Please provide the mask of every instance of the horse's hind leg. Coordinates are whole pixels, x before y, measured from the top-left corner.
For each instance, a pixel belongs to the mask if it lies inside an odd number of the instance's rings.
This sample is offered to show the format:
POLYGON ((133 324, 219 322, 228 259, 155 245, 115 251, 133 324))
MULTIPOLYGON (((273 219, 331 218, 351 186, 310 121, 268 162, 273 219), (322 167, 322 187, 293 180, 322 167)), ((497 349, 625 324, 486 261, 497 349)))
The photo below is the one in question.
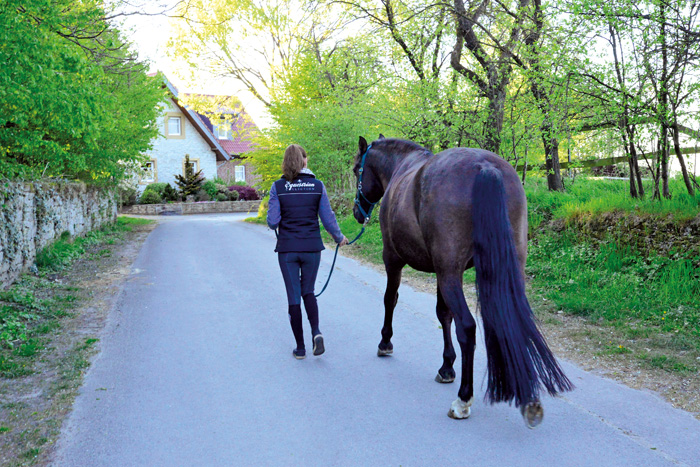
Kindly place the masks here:
POLYGON ((393 344, 390 342, 393 335, 393 314, 398 298, 398 291, 401 281, 401 274, 404 264, 399 259, 385 252, 384 255, 385 268, 387 277, 387 284, 384 297, 385 318, 383 327, 381 331, 382 338, 378 347, 378 356, 386 356, 393 353, 393 344))
POLYGON ((476 341, 476 323, 468 308, 462 288, 462 278, 460 273, 446 275, 438 273, 438 285, 442 296, 447 306, 454 318, 457 337, 461 349, 462 359, 462 369, 461 382, 457 399, 453 402, 448 414, 452 419, 464 419, 470 417, 470 407, 473 401, 473 366, 476 341))
POLYGON ((443 364, 434 380, 441 383, 452 383, 455 379, 456 374, 453 366, 456 358, 456 354, 453 345, 451 332, 452 316, 446 304, 438 286, 437 293, 437 299, 436 314, 442 328, 444 344, 443 359, 443 364))

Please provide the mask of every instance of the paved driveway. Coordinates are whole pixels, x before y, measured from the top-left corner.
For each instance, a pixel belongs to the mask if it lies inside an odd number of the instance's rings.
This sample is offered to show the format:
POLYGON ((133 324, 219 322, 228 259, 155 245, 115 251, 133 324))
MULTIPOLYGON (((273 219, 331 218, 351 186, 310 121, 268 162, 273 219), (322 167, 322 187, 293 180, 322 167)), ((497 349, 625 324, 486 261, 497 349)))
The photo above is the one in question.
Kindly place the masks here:
MULTIPOLYGON (((651 394, 637 391, 585 372, 564 362, 565 370, 578 389, 562 398, 544 398, 545 420, 535 431, 526 428, 517 410, 504 404, 489 406, 483 403, 485 360, 482 341, 478 343, 475 367, 477 394, 470 420, 452 421, 445 415, 459 387, 432 381, 441 363, 442 339, 434 313, 435 297, 403 286, 395 317, 394 357, 375 357, 383 315, 383 275, 352 260, 340 257, 330 287, 319 300, 322 330, 326 339, 326 354, 297 362, 291 355, 293 340, 286 313, 286 299, 276 259, 273 233, 261 226, 240 222, 242 215, 211 215, 168 218, 151 233, 116 304, 101 340, 101 352, 95 360, 60 438, 55 466, 77 466, 390 465, 397 466, 446 465, 499 466, 700 465, 700 422, 651 394)), ((333 252, 324 252, 318 282, 326 279, 333 252)))

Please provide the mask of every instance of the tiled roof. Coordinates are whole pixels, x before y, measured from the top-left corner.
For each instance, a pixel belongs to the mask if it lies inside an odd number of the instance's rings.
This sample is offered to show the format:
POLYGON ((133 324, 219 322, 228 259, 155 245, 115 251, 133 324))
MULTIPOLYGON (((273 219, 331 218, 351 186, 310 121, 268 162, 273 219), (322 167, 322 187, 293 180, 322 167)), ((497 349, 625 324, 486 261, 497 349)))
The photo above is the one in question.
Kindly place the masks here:
MULTIPOLYGON (((255 150, 255 146, 250 140, 252 134, 258 131, 257 126, 243 108, 236 108, 238 116, 231 124, 231 130, 232 140, 224 139, 217 139, 223 148, 232 156, 238 156, 255 150)), ((214 133, 214 126, 210 119, 205 115, 198 113, 197 114, 211 132, 214 133)), ((233 113, 233 111, 228 111, 224 113, 233 113)))

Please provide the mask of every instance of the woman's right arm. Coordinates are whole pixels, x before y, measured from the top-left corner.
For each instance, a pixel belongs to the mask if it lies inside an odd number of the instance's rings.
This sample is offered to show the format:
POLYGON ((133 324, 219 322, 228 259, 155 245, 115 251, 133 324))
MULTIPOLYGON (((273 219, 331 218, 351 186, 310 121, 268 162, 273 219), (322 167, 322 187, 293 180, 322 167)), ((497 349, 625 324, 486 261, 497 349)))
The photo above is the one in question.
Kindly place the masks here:
POLYGON ((276 192, 276 187, 274 182, 270 190, 270 196, 268 204, 267 223, 269 227, 273 230, 277 228, 281 220, 281 211, 278 196, 276 192))

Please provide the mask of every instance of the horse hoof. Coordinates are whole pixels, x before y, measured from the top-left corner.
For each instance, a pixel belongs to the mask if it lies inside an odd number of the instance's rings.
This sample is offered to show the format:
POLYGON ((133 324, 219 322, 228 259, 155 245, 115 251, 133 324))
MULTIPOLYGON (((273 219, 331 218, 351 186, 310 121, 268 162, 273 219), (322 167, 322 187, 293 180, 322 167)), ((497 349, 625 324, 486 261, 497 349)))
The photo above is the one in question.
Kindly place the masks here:
POLYGON ((542 405, 539 401, 535 401, 520 407, 520 410, 524 420, 529 429, 533 429, 539 425, 542 422, 544 413, 542 405))
POLYGON ((473 397, 467 402, 462 401, 461 398, 457 398, 452 404, 450 409, 448 412, 448 416, 453 419, 466 419, 470 417, 471 411, 470 407, 473 401, 473 397))
POLYGON ((456 376, 452 375, 447 377, 444 377, 438 372, 435 378, 435 381, 439 383, 446 384, 454 382, 456 376))
POLYGON ((393 354, 393 344, 390 343, 386 344, 380 343, 378 347, 377 355, 380 357, 387 356, 393 354))

